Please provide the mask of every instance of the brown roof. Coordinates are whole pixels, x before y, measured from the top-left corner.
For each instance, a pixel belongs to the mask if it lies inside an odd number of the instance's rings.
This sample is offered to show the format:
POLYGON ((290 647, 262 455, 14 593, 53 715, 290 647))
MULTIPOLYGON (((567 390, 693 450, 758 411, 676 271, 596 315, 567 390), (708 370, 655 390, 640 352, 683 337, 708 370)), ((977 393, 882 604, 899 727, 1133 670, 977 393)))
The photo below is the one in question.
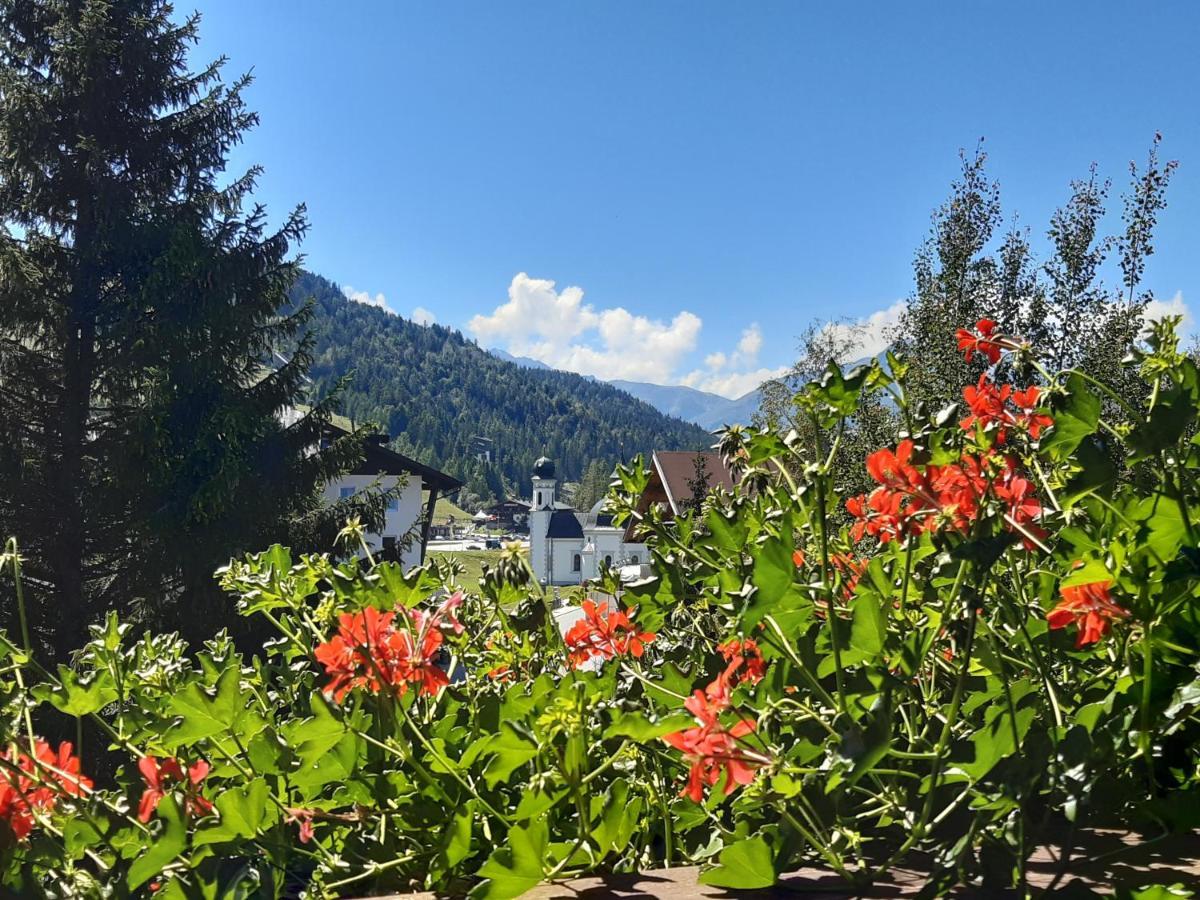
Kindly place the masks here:
POLYGON ((691 498, 692 491, 689 483, 694 478, 696 456, 702 456, 705 460, 709 491, 718 487, 732 492, 734 486, 734 479, 719 453, 712 451, 656 451, 652 458, 652 479, 657 475, 664 487, 673 513, 678 514, 681 510, 681 505, 691 498))
MULTIPOLYGON (((692 490, 689 483, 694 477, 696 456, 701 456, 705 459, 708 490, 719 488, 733 492, 735 485, 733 476, 719 453, 712 451, 655 451, 652 457, 649 481, 637 505, 638 512, 644 514, 654 503, 662 503, 666 508, 665 519, 670 520, 680 513, 692 496, 692 490)), ((638 520, 631 518, 626 527, 624 540, 632 541, 638 520)))
MULTIPOLYGON (((398 453, 386 446, 387 435, 375 434, 367 437, 364 447, 364 458, 349 474, 374 476, 410 474, 420 476, 424 489, 436 488, 443 494, 450 493, 462 487, 462 482, 438 470, 398 453)), ((330 430, 335 436, 339 433, 349 433, 338 424, 331 422, 330 430)))

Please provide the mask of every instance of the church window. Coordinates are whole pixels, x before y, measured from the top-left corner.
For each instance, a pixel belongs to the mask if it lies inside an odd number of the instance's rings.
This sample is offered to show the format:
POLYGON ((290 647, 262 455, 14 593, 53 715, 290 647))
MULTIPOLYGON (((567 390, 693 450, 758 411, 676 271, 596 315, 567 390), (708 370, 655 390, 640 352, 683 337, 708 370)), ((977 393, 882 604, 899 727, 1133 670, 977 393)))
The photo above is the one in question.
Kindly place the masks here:
POLYGON ((612 563, 612 559, 611 555, 606 555, 604 559, 605 565, 611 567, 612 563))
POLYGON ((638 556, 639 555, 635 554, 631 556, 631 563, 634 565, 638 565, 640 561, 638 556))
POLYGON ((581 554, 574 554, 572 562, 572 571, 577 572, 581 571, 581 554))

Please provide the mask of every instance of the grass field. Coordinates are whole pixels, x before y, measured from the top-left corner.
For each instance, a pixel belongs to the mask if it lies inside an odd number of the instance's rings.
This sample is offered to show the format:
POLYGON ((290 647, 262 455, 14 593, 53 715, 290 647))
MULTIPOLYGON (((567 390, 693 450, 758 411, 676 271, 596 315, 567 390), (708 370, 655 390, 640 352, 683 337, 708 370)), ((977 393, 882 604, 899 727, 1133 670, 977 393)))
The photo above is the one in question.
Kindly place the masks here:
POLYGON ((434 524, 444 524, 450 516, 454 517, 456 524, 466 522, 471 519, 471 514, 463 510, 450 500, 444 497, 439 497, 435 504, 434 519, 434 524))
POLYGON ((439 551, 430 553, 430 558, 441 558, 454 559, 463 564, 465 571, 459 578, 460 585, 466 589, 473 590, 477 588, 479 579, 482 577, 484 564, 495 566, 499 559, 502 551, 498 550, 466 550, 462 551, 439 551))

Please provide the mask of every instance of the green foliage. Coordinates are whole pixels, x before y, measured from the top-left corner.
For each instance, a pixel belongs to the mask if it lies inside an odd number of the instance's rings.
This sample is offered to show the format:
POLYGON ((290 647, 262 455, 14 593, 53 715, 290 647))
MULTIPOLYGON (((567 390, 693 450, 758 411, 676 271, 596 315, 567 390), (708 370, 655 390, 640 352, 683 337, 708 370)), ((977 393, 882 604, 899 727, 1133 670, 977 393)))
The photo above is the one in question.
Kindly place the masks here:
POLYGON ((197 39, 197 17, 178 22, 163 0, 5 3, 0 15, 0 317, 0 531, 22 537, 33 607, 32 634, 62 660, 108 608, 184 625, 194 637, 211 636, 220 602, 209 576, 229 556, 278 540, 329 543, 331 521, 319 515, 319 487, 360 460, 362 434, 311 453, 325 435, 333 399, 284 424, 283 413, 303 399, 313 347, 305 332, 308 310, 279 314, 296 271, 287 255, 308 228, 301 208, 284 217, 278 230, 269 230, 264 211, 249 202, 258 170, 226 175, 227 156, 257 120, 242 98, 249 79, 223 80, 220 61, 189 72, 186 53, 197 39))
MULTIPOLYGON (((702 882, 738 890, 768 887, 784 871, 816 863, 861 886, 898 865, 925 865, 934 895, 970 878, 992 893, 1018 888, 1031 850, 1075 827, 1192 829, 1200 766, 1200 556, 1197 552, 1200 460, 1188 435, 1200 414, 1195 371, 1179 353, 1167 322, 1137 351, 1136 366, 1148 389, 1120 429, 1107 420, 1101 387, 1070 372, 1049 376, 1043 390, 1057 420, 1038 439, 1017 423, 1006 427, 1004 456, 1028 477, 1041 509, 1023 532, 1014 528, 1009 502, 987 492, 965 522, 946 517, 883 544, 843 523, 836 467, 819 437, 733 429, 721 447, 741 479, 737 495, 715 493, 668 524, 651 510, 643 518, 656 574, 634 585, 600 584, 649 636, 639 657, 623 645, 577 669, 519 551, 506 549, 471 590, 451 598, 462 633, 439 611, 456 576, 444 563, 410 570, 271 547, 222 569, 221 584, 243 616, 268 620, 280 637, 249 658, 221 636, 191 655, 174 635, 136 637, 115 615, 95 627, 75 666, 52 673, 1 632, 0 704, 10 742, 0 760, 8 774, 36 722, 80 716, 100 729, 120 766, 114 778, 81 796, 58 787, 23 840, 0 823, 0 886, 30 894, 68 883, 117 893, 159 882, 162 896, 285 896, 302 883, 313 897, 425 888, 487 898, 514 897, 551 877, 703 861, 702 882), (443 687, 362 679, 339 698, 328 694, 331 639, 348 618, 368 610, 446 626, 439 632, 455 682, 443 687), (142 753, 211 767, 197 782, 168 782, 148 824, 132 816, 145 786, 135 764, 142 753), (1136 478, 1079 488, 1084 447, 1102 436, 1143 459, 1136 478), (1104 628, 1085 634, 1085 614, 1065 602, 1082 587, 1106 591, 1104 628), (1160 401, 1189 420, 1182 430, 1155 413, 1160 401)), ((903 360, 893 358, 887 377, 876 366, 854 373, 834 372, 807 387, 794 405, 837 431, 867 391, 892 391, 919 440, 904 465, 947 468, 969 457, 987 460, 998 438, 993 427, 963 426, 955 416, 921 421, 909 406, 903 360)), ((620 520, 634 516, 646 473, 637 462, 618 469, 610 501, 620 520)), ((1173 888, 1148 886, 1129 896, 1176 896, 1173 888)), ((12 546, 2 559, 14 577, 19 558, 12 546)))

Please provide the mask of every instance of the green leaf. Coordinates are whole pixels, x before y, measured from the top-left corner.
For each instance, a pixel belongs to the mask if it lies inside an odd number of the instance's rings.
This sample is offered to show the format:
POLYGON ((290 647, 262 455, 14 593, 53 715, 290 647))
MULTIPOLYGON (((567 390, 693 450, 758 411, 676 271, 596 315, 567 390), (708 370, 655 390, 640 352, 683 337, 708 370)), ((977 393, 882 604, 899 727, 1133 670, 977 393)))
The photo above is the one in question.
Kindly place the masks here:
POLYGON ((1059 500, 1064 506, 1069 507, 1088 495, 1097 494, 1106 497, 1111 497, 1118 473, 1111 457, 1100 445, 1094 436, 1089 436, 1082 441, 1075 452, 1073 459, 1079 470, 1059 493, 1059 500))
POLYGON ((640 796, 629 799, 629 788, 626 780, 617 780, 603 795, 593 796, 590 801, 591 819, 595 822, 590 832, 602 854, 612 852, 620 853, 624 850, 639 822, 643 802, 640 796))
POLYGON ((406 573, 401 565, 391 562, 384 562, 376 565, 373 574, 378 576, 381 590, 377 592, 381 598, 380 604, 382 609, 391 609, 398 605, 410 608, 417 606, 437 590, 441 585, 430 564, 413 568, 406 573))
POLYGON ((1067 397, 1063 406, 1054 411, 1054 427, 1050 433, 1041 443, 1042 450, 1056 461, 1063 461, 1070 457, 1083 440, 1097 431, 1101 406, 1099 398, 1091 392, 1085 380, 1077 374, 1072 374, 1066 383, 1067 397))
POLYGON ((130 867, 126 877, 126 883, 130 890, 135 890, 158 874, 184 851, 186 840, 186 829, 180 809, 172 796, 168 794, 161 799, 157 807, 157 815, 166 825, 157 837, 150 839, 145 849, 130 867))
POLYGON ((795 569, 793 558, 793 548, 779 538, 772 538, 756 550, 751 580, 756 589, 755 604, 763 609, 763 614, 771 613, 771 609, 788 591, 792 587, 795 569))
POLYGON ((168 711, 180 719, 164 734, 164 744, 172 749, 193 744, 200 740, 228 732, 242 740, 243 744, 265 727, 267 723, 258 712, 256 701, 250 693, 241 691, 240 672, 236 665, 231 665, 219 676, 215 696, 210 696, 198 683, 192 682, 171 698, 168 711))
POLYGON ((107 670, 97 673, 91 679, 83 680, 78 673, 62 665, 58 665, 59 686, 44 684, 34 687, 32 692, 37 699, 48 702, 61 712, 71 716, 80 717, 97 712, 117 699, 118 693, 107 670))
POLYGON ((489 739, 482 755, 490 755, 491 759, 484 772, 485 779, 489 788, 494 788, 499 782, 507 782, 513 771, 533 759, 538 753, 537 747, 514 729, 511 723, 506 721, 501 726, 500 731, 489 739))
POLYGON ((471 843, 475 801, 468 801, 464 809, 457 813, 452 820, 448 829, 445 850, 446 863, 448 867, 453 868, 469 855, 471 843))
POLYGON ((756 836, 728 846, 721 851, 718 866, 701 874, 698 879, 702 884, 737 889, 751 889, 772 887, 776 882, 776 872, 771 848, 762 837, 756 836))
POLYGON ((264 779, 256 778, 244 786, 223 792, 216 798, 215 805, 219 815, 219 823, 212 827, 199 830, 193 841, 196 846, 234 840, 240 838, 253 838, 274 824, 279 819, 279 810, 269 799, 269 789, 264 779))
POLYGON ((1009 685, 1009 692, 1016 707, 1015 717, 1010 713, 1007 703, 997 698, 987 710, 982 727, 972 735, 971 742, 974 748, 974 760, 966 763, 956 763, 956 768, 964 773, 973 781, 978 781, 988 774, 1001 760, 1014 755, 1019 758, 1018 742, 1023 740, 1034 719, 1036 708, 1032 705, 1020 708, 1021 699, 1032 690, 1030 683, 1022 679, 1009 685))
POLYGON ((1168 562, 1175 558, 1187 538, 1187 526, 1178 504, 1174 499, 1164 494, 1157 494, 1144 498, 1134 507, 1133 518, 1142 523, 1146 531, 1144 535, 1144 546, 1148 549, 1161 561, 1168 562))
POLYGON ((676 714, 660 718, 650 717, 634 712, 624 712, 605 730, 605 738, 628 737, 640 743, 646 743, 664 735, 692 727, 694 723, 691 717, 685 714, 676 714))
POLYGON ((536 790, 532 788, 527 788, 521 793, 521 798, 513 815, 514 822, 524 822, 547 811, 563 799, 569 791, 565 788, 554 791, 548 790, 536 790))
MULTIPOLYGON (((102 834, 92 822, 77 816, 68 820, 63 827, 63 846, 74 859, 80 857, 84 850, 100 842, 102 838, 102 834)), ((109 826, 107 820, 97 820, 106 832, 109 826)))
POLYGON ((488 880, 475 886, 468 895, 472 900, 508 900, 519 896, 539 884, 543 878, 543 860, 547 858, 548 826, 544 820, 537 820, 526 826, 514 826, 509 830, 507 845, 497 848, 476 874, 488 880))
POLYGON ((872 590, 860 589, 856 594, 853 601, 853 617, 850 638, 850 646, 861 651, 871 658, 878 656, 883 650, 886 627, 886 621, 880 597, 872 590))
POLYGON ((358 736, 352 733, 345 733, 337 743, 317 757, 313 762, 302 766, 292 776, 292 784, 308 796, 316 796, 326 785, 343 783, 356 771, 364 743, 358 736))
POLYGON ((1187 888, 1181 883, 1175 883, 1170 885, 1157 884, 1145 885, 1135 889, 1130 888, 1118 887, 1114 896, 1115 900, 1186 900, 1195 896, 1194 892, 1187 888))
POLYGON ((1059 588, 1067 587, 1101 581, 1110 581, 1113 577, 1103 562, 1097 559, 1088 559, 1083 566, 1075 569, 1061 582, 1059 588))

